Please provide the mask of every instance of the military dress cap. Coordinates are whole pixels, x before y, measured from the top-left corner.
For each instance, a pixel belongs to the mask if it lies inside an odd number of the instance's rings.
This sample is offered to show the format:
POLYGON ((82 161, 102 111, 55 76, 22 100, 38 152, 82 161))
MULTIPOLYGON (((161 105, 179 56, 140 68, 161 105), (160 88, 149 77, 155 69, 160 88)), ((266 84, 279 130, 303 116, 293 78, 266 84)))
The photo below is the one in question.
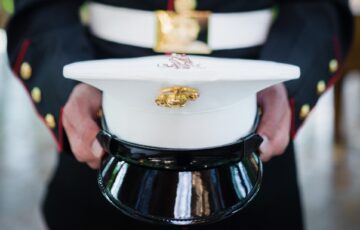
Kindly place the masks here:
POLYGON ((300 74, 299 68, 291 65, 264 61, 189 56, 173 54, 169 56, 164 55, 136 58, 99 60, 74 63, 64 67, 64 76, 87 83, 103 91, 103 107, 102 130, 97 137, 104 149, 109 155, 103 160, 98 179, 101 190, 107 199, 124 213, 132 217, 149 222, 180 225, 208 223, 221 220, 239 211, 249 203, 259 190, 262 174, 262 165, 257 152, 262 140, 256 133, 256 128, 260 118, 256 100, 256 93, 265 88, 284 81, 298 78, 300 74))

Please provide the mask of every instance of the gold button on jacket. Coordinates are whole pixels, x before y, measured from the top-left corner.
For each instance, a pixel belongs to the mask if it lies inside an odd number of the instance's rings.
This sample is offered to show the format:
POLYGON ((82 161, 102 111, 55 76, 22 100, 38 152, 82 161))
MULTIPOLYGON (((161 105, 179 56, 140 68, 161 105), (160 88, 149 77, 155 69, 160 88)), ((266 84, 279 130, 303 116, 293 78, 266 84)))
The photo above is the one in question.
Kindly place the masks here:
POLYGON ((35 103, 40 103, 41 101, 41 91, 38 87, 34 87, 31 91, 31 95, 32 99, 35 103))
POLYGON ((52 128, 52 129, 56 127, 56 124, 54 116, 51 114, 46 114, 45 119, 46 123, 48 126, 48 127, 52 128))
POLYGON ((338 67, 339 65, 337 60, 336 59, 332 59, 329 63, 329 69, 331 73, 335 73, 338 69, 338 67))
POLYGON ((317 89, 316 87, 317 91, 318 96, 319 95, 323 94, 326 90, 326 84, 324 80, 322 80, 317 83, 317 89))
POLYGON ((32 69, 29 63, 25 62, 21 64, 20 71, 20 75, 22 79, 26 80, 30 79, 30 78, 32 74, 32 69))
POLYGON ((310 112, 310 105, 308 104, 306 104, 302 106, 300 112, 300 119, 302 119, 302 120, 306 118, 310 112))

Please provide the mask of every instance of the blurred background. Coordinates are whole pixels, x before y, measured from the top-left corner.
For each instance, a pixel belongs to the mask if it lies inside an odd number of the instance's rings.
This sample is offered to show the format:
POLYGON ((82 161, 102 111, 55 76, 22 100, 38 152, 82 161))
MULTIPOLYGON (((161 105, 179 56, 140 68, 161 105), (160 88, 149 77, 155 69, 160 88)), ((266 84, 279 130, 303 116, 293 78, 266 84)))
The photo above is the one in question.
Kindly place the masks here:
MULTIPOLYGON (((357 28, 355 43, 343 71, 343 78, 336 87, 330 90, 323 96, 303 127, 298 134, 295 141, 297 153, 299 180, 304 208, 304 213, 306 224, 308 230, 332 230, 339 229, 356 230, 360 229, 360 96, 360 29, 360 0, 350 0, 357 28)), ((5 53, 6 47, 6 36, 4 31, 0 29, 0 230, 42 230, 46 229, 40 213, 40 203, 48 181, 56 164, 56 157, 55 146, 47 130, 34 113, 31 103, 19 82, 14 78, 9 70, 5 53)), ((13 11, 13 0, 0 0, 0 28, 3 28, 6 22, 13 11)))

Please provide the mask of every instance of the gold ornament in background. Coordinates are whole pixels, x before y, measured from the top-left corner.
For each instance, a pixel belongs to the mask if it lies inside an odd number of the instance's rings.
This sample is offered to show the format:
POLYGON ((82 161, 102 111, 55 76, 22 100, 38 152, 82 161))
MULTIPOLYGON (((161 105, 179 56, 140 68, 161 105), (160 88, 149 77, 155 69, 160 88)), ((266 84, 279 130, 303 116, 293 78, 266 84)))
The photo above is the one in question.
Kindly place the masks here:
POLYGON ((160 93, 160 94, 156 99, 155 101, 158 106, 170 108, 179 108, 184 107, 186 103, 190 100, 191 101, 195 101, 200 96, 198 90, 193 88, 188 87, 176 86, 172 86, 174 87, 163 88, 160 93))
POLYGON ((196 9, 196 0, 175 0, 174 4, 174 8, 176 13, 183 13, 193 11, 196 9))
POLYGON ((171 11, 156 11, 157 27, 157 37, 156 44, 153 51, 168 53, 184 53, 207 54, 211 53, 211 50, 207 43, 208 25, 209 17, 210 13, 207 11, 195 11, 196 5, 196 0, 176 0, 174 4, 175 12, 171 11))

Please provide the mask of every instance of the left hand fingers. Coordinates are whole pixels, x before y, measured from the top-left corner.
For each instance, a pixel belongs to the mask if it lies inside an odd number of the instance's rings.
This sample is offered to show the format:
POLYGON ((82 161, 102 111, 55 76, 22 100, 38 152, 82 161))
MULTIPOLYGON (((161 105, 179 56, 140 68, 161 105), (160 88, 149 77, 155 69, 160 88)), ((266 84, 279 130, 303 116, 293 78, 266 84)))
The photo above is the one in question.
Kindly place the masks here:
POLYGON ((263 111, 261 121, 259 127, 257 131, 264 139, 264 140, 260 147, 261 159, 264 161, 268 161, 274 156, 282 154, 286 148, 290 140, 290 135, 291 111, 288 103, 286 90, 283 84, 279 84, 268 88, 258 93, 258 102, 261 107, 263 111))
MULTIPOLYGON (((273 156, 277 156, 282 154, 285 150, 290 140, 289 134, 290 124, 290 114, 285 114, 283 119, 279 121, 276 125, 272 124, 268 124, 264 123, 260 128, 258 132, 264 139, 264 140, 260 147, 261 159, 266 162, 270 160, 273 156)), ((290 113, 289 111, 285 113, 290 113)))

